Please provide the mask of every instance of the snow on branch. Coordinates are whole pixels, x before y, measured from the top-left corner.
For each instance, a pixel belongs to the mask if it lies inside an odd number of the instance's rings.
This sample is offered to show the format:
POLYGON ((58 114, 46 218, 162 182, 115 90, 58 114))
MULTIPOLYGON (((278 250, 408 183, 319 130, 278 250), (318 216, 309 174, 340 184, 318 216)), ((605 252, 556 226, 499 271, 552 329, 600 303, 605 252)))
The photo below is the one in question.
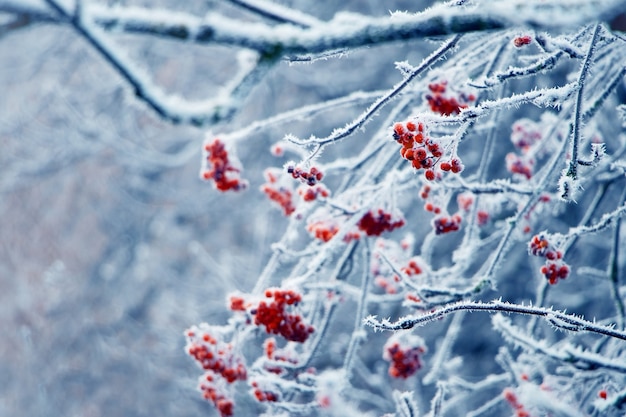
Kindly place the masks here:
POLYGON ((203 125, 209 123, 216 123, 231 117, 240 104, 241 98, 246 96, 250 89, 256 84, 255 80, 261 77, 263 72, 269 69, 268 64, 257 64, 256 58, 245 52, 239 55, 240 68, 239 72, 233 76, 231 83, 223 88, 214 98, 199 101, 191 102, 181 97, 168 95, 151 82, 150 75, 136 66, 120 48, 107 38, 102 30, 90 22, 88 16, 83 14, 73 15, 55 0, 45 0, 59 14, 70 22, 75 30, 99 52, 106 61, 133 87, 135 94, 157 113, 165 119, 175 123, 188 123, 196 125, 203 125))
POLYGON ((95 22, 108 30, 155 35, 204 44, 215 43, 252 49, 269 58, 279 58, 285 55, 294 55, 324 52, 347 48, 354 48, 391 42, 478 31, 484 31, 516 26, 510 18, 486 13, 472 13, 440 6, 415 15, 395 15, 391 17, 371 17, 363 15, 342 13, 331 20, 308 28, 287 24, 271 26, 260 23, 246 23, 221 15, 211 14, 201 18, 183 13, 154 10, 136 7, 107 7, 94 5, 89 7, 89 13, 95 22))

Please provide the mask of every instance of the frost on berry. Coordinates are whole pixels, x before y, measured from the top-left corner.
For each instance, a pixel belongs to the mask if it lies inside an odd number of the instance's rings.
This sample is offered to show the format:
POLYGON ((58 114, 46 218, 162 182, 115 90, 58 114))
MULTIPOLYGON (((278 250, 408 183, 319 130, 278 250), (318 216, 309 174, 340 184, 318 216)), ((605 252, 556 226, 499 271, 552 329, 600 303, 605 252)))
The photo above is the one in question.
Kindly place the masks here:
MULTIPOLYGON (((328 242, 339 232, 340 228, 339 222, 336 219, 330 218, 328 219, 319 219, 311 220, 307 225, 307 230, 314 238, 322 241, 323 242, 328 242)), ((356 231, 350 231, 344 235, 343 241, 347 243, 351 241, 360 239, 360 232, 356 231)))
POLYGON ((204 146, 203 165, 201 172, 201 178, 207 181, 213 181, 216 189, 223 192, 231 190, 238 191, 247 188, 247 182, 243 180, 239 177, 240 169, 234 166, 223 142, 220 139, 216 138, 211 141, 207 141, 204 146))
POLYGON ((264 384, 257 381, 252 381, 251 383, 252 391, 253 395, 257 401, 262 402, 274 402, 279 401, 280 397, 279 393, 272 389, 272 387, 266 386, 271 384, 264 384))
POLYGON ((383 358, 389 362, 389 367, 388 372, 391 377, 405 379, 415 374, 422 366, 421 357, 426 351, 425 344, 422 338, 416 335, 408 333, 395 333, 388 339, 383 348, 383 358))
POLYGON ((206 372, 200 377, 198 387, 202 394, 204 399, 213 403, 222 417, 233 415, 234 402, 229 398, 229 384, 247 379, 247 372, 243 358, 235 352, 232 344, 224 341, 225 329, 220 327, 212 326, 204 323, 198 326, 193 326, 185 331, 186 343, 185 350, 206 372))
POLYGON ((278 348, 277 343, 275 338, 269 337, 263 344, 265 355, 265 362, 264 369, 269 372, 274 374, 281 375, 287 373, 290 367, 298 363, 298 357, 296 352, 292 348, 294 344, 288 344, 283 348, 278 348))
POLYGON ((562 251, 556 248, 549 240, 545 234, 534 235, 528 245, 529 253, 535 256, 544 257, 546 260, 545 264, 540 268, 540 272, 545 276, 549 283, 553 285, 557 283, 559 279, 565 279, 569 276, 570 270, 569 266, 562 260, 563 255, 562 251))
POLYGON ((507 170, 513 174, 517 174, 522 176, 529 180, 533 175, 534 168, 535 162, 534 158, 524 155, 520 155, 513 153, 508 153, 506 156, 506 166, 507 170))
POLYGON ((339 226, 337 222, 333 220, 316 220, 308 223, 307 226, 307 230, 313 237, 322 241, 327 242, 331 240, 339 231, 339 226))
POLYGON ((547 260, 544 266, 541 267, 540 271, 545 277, 552 286, 557 283, 559 279, 566 279, 570 272, 569 266, 560 259, 556 260, 547 260))
POLYGON ((317 184, 313 186, 302 185, 298 188, 297 192, 301 197, 303 201, 307 202, 311 202, 316 200, 319 198, 325 198, 329 196, 330 192, 327 187, 323 184, 317 184))
POLYGON ((405 274, 410 277, 418 275, 422 273, 423 267, 420 266, 420 260, 418 257, 414 257, 409 260, 405 266, 401 268, 401 271, 405 274))
POLYGON ((290 216, 296 209, 293 199, 293 188, 290 182, 285 180, 280 170, 270 168, 265 170, 264 175, 267 182, 261 186, 261 191, 267 195, 269 199, 281 207, 285 215, 286 216, 290 216))
POLYGON ((216 326, 210 326, 205 323, 198 326, 193 326, 185 332, 187 343, 185 349, 188 355, 195 359, 200 367, 205 370, 209 370, 222 377, 230 384, 238 380, 245 380, 247 376, 246 368, 242 357, 236 354, 232 344, 224 342, 223 337, 222 330, 216 326))
POLYGON ((233 311, 241 311, 245 312, 249 304, 242 295, 237 294, 233 294, 229 296, 229 309, 233 311))
POLYGON ((521 118, 514 122, 510 138, 514 146, 521 151, 527 152, 543 138, 542 128, 543 121, 539 123, 527 118, 521 118))
POLYGON ((216 379, 216 375, 213 372, 209 371, 199 378, 198 388, 201 392, 204 399, 213 403, 220 414, 221 417, 225 417, 232 416, 234 412, 234 402, 229 396, 222 380, 216 379))
POLYGON ((301 343, 306 341, 310 334, 314 331, 313 327, 305 323, 300 315, 294 311, 298 303, 302 300, 302 296, 294 290, 285 290, 277 288, 273 288, 265 290, 265 299, 259 302, 257 306, 250 311, 254 316, 254 324, 258 326, 264 326, 267 332, 273 334, 281 335, 287 340, 301 343))
POLYGON ((513 44, 518 48, 522 47, 522 46, 530 44, 532 40, 531 36, 527 35, 522 35, 524 36, 519 36, 513 39, 513 44))
POLYGON ((463 163, 456 155, 449 153, 443 145, 440 140, 429 137, 427 131, 422 123, 416 123, 412 121, 404 123, 395 123, 393 130, 393 138, 401 146, 400 155, 405 159, 410 162, 417 171, 424 170, 424 177, 429 181, 434 181, 442 178, 442 172, 448 172, 457 174, 463 171, 464 167, 463 163))
POLYGON ((318 168, 314 166, 309 168, 308 170, 298 165, 293 162, 288 162, 285 166, 286 172, 291 175, 293 179, 297 179, 309 186, 314 186, 323 179, 324 175, 322 171, 318 168))
POLYGON ((441 215, 434 218, 432 222, 433 227, 437 235, 457 231, 460 229, 462 219, 459 214, 449 215, 441 215))

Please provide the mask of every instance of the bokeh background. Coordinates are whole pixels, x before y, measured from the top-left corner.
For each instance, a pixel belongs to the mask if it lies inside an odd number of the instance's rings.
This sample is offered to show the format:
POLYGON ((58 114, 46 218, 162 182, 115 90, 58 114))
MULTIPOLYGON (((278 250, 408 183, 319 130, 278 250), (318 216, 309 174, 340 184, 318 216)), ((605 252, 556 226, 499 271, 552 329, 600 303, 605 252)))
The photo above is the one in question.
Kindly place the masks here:
MULTIPOLYGON (((361 108, 339 109, 310 121, 302 120, 254 134, 237 149, 251 187, 243 194, 221 194, 198 178, 204 135, 219 135, 284 110, 337 97, 353 91, 387 88, 401 79, 392 62, 402 60, 417 62, 434 46, 418 42, 358 50, 341 58, 300 65, 279 64, 255 89, 231 123, 205 129, 164 122, 147 107, 103 58, 68 25, 37 22, 0 32, 0 416, 126 416, 188 416, 217 415, 212 405, 201 400, 195 388, 199 370, 184 353, 183 329, 201 321, 226 322, 225 295, 232 290, 250 291, 270 252, 270 244, 280 237, 286 224, 280 211, 268 204, 259 189, 264 167, 285 163, 269 154, 270 145, 289 132, 305 136, 323 133, 350 120, 361 108)), ((193 99, 209 98, 232 74, 236 52, 223 47, 190 45, 152 37, 115 35, 111 38, 166 91, 193 99)), ((394 9, 418 11, 424 2, 330 1, 281 1, 322 19, 330 19, 338 9, 384 16, 394 9)), ((219 11, 248 20, 253 18, 219 1, 110 1, 107 2, 184 11, 198 15, 219 11)), ((0 24, 7 28, 14 16, 0 12, 0 24)))

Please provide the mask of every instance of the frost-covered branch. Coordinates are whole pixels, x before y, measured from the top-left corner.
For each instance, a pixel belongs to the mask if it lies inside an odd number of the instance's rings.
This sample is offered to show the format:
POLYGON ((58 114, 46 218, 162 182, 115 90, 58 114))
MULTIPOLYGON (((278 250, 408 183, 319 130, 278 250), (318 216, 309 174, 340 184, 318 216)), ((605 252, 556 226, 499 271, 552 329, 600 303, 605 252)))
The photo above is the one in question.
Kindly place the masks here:
POLYGON ((215 123, 230 118, 240 104, 240 99, 245 96, 255 84, 254 80, 260 77, 270 67, 266 64, 257 64, 254 57, 242 55, 240 73, 233 77, 233 85, 227 87, 214 98, 197 102, 191 102, 179 97, 166 95, 162 90, 153 84, 148 74, 136 66, 120 48, 110 41, 100 29, 89 22, 89 14, 74 15, 68 11, 55 0, 46 0, 46 3, 71 24, 76 31, 99 52, 102 56, 132 87, 136 95, 162 117, 175 123, 190 123, 196 125, 215 123))
POLYGON ((620 339, 626 341, 626 332, 591 322, 576 316, 545 308, 512 304, 499 301, 494 301, 489 303, 477 302, 468 302, 464 301, 444 306, 432 312, 426 313, 420 316, 406 316, 393 323, 386 319, 378 321, 375 316, 369 316, 363 322, 377 330, 405 330, 424 325, 453 313, 461 311, 478 311, 511 313, 543 317, 549 323, 556 328, 573 332, 586 331, 620 339))
POLYGON ((439 60, 443 58, 446 53, 455 47, 460 39, 460 35, 458 35, 446 42, 421 63, 418 67, 414 68, 404 76, 403 80, 369 106, 367 110, 360 115, 345 127, 334 131, 328 136, 324 138, 318 138, 312 137, 306 140, 302 140, 294 137, 288 136, 286 139, 298 145, 302 146, 310 144, 315 144, 319 146, 334 142, 349 136, 358 129, 362 127, 379 111, 391 100, 399 94, 419 75, 439 60))

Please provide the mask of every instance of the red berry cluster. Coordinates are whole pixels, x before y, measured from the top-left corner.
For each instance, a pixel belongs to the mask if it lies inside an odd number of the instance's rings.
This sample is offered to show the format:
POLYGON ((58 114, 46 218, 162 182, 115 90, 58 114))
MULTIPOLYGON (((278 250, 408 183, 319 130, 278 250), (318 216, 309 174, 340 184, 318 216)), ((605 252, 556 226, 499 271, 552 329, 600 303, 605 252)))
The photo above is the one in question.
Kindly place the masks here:
POLYGON ((254 323, 259 326, 264 325, 268 333, 278 334, 290 341, 298 342, 302 343, 306 341, 310 334, 314 331, 313 327, 304 323, 300 315, 287 312, 288 306, 294 306, 301 301, 302 297, 301 295, 292 290, 284 290, 275 288, 266 290, 265 297, 270 300, 259 302, 258 306, 251 310, 251 314, 255 315, 254 323))
POLYGON ((234 403, 231 399, 227 397, 219 387, 215 385, 214 375, 208 372, 200 379, 199 388, 202 393, 204 399, 213 403, 222 417, 232 416, 234 409, 234 403))
POLYGON ((443 81, 436 83, 431 83, 428 87, 431 93, 424 95, 430 107, 431 111, 444 115, 448 115, 458 114, 463 109, 468 107, 468 103, 473 101, 477 98, 472 94, 467 95, 461 94, 458 98, 454 97, 446 97, 447 85, 447 81, 443 81))
POLYGON ((514 38, 513 42, 516 48, 517 47, 522 47, 522 46, 530 44, 532 42, 532 38, 528 35, 523 35, 525 36, 521 36, 514 38))
POLYGON ((530 416, 529 412, 525 410, 524 406, 518 401, 517 396, 511 388, 505 388, 503 391, 503 395, 505 399, 511 406, 511 407, 515 409, 515 417, 528 417, 530 416))
POLYGON ((298 189, 298 193, 304 201, 308 202, 315 201, 319 197, 327 198, 330 194, 330 191, 326 188, 324 184, 318 184, 316 185, 307 187, 305 186, 300 186, 298 189))
POLYGON ((542 138, 542 131, 541 124, 526 118, 521 118, 513 124, 510 138, 512 143, 521 154, 509 153, 506 156, 506 165, 509 172, 522 175, 528 179, 532 177, 534 169, 535 161, 534 155, 542 138))
POLYGON ((464 167, 461 161, 457 157, 453 157, 448 160, 441 160, 444 154, 444 150, 440 143, 434 139, 426 136, 426 132, 422 123, 415 123, 410 121, 405 124, 399 123, 394 124, 393 137, 401 146, 400 153, 403 158, 411 162, 413 167, 418 170, 424 169, 425 178, 430 181, 440 178, 442 171, 456 173, 461 172, 464 167))
POLYGON ((279 395, 269 390, 264 390, 260 388, 258 382, 254 381, 251 384, 253 390, 253 394, 257 400, 257 401, 262 402, 275 402, 279 400, 279 395))
POLYGON ((261 189, 268 197, 282 208, 285 215, 289 216, 296 210, 292 196, 292 191, 286 187, 278 184, 278 177, 276 172, 273 172, 270 168, 263 173, 267 182, 261 186, 261 189))
POLYGON ((224 342, 219 336, 219 332, 210 326, 204 324, 199 327, 193 326, 185 332, 187 343, 185 349, 188 354, 195 359, 206 372, 200 379, 199 388, 204 398, 214 404, 222 417, 233 415, 233 402, 224 392, 226 386, 240 380, 247 380, 247 372, 241 357, 235 355, 231 344, 224 342))
POLYGON ((420 357, 425 351, 422 339, 414 335, 410 335, 402 337, 400 333, 398 333, 389 338, 384 348, 383 358, 390 362, 388 373, 392 378, 401 378, 405 379, 415 374, 422 366, 420 357))
POLYGON ((459 214, 455 214, 450 216, 445 215, 441 215, 434 218, 432 224, 434 228, 437 235, 451 232, 459 230, 462 220, 461 216, 459 214))
POLYGON ((213 180, 217 189, 223 192, 231 190, 237 191, 246 188, 247 182, 239 178, 238 174, 240 170, 232 165, 229 159, 229 156, 224 144, 221 140, 216 138, 212 142, 208 143, 204 146, 205 158, 205 166, 202 171, 201 175, 204 180, 213 180))
POLYGON ((542 138, 542 128, 540 124, 531 120, 526 118, 523 118, 518 120, 513 124, 510 139, 513 144, 516 148, 526 152, 538 143, 542 138))
POLYGON ((327 242, 331 240, 339 231, 339 226, 334 222, 327 220, 320 220, 309 223, 307 226, 307 230, 317 239, 327 242))
POLYGON ((410 277, 416 275, 422 274, 422 270, 418 263, 416 258, 413 258, 409 260, 408 264, 404 267, 401 268, 401 271, 410 277))
POLYGON ((531 254, 535 256, 546 256, 546 254, 550 248, 550 253, 554 253, 549 242, 543 235, 534 235, 529 244, 528 249, 531 254))
POLYGON ((569 266, 562 260, 563 255, 562 251, 558 250, 542 235, 534 235, 529 244, 529 252, 533 255, 547 258, 545 264, 541 267, 540 271, 548 280, 551 285, 553 285, 557 283, 559 279, 565 279, 569 276, 570 270, 569 266))
POLYGON ((311 186, 315 185, 317 182, 321 181, 323 177, 323 173, 316 167, 312 167, 307 171, 300 167, 292 163, 287 163, 286 168, 287 172, 292 175, 293 179, 299 179, 308 185, 311 186))
POLYGON ((569 266, 559 259, 555 261, 547 260, 544 266, 542 266, 540 270, 542 274, 546 277, 551 285, 557 284, 558 279, 565 279, 569 276, 570 270, 569 266))
POLYGON ((397 228, 402 227, 405 223, 404 219, 400 218, 394 219, 392 215, 382 209, 368 211, 360 220, 356 226, 367 235, 370 236, 380 236, 383 232, 388 231, 390 232, 397 228))
POLYGON ((391 278, 384 276, 380 275, 375 277, 374 283, 381 288, 388 294, 396 294, 398 291, 398 283, 400 279, 396 274, 391 278))
POLYGON ((245 312, 247 310, 248 304, 245 299, 241 296, 235 295, 231 295, 229 299, 229 306, 230 310, 235 311, 241 311, 245 312))
MULTIPOLYGON (((460 229, 462 218, 458 212, 452 215, 442 214, 446 212, 440 207, 432 202, 436 198, 431 198, 430 194, 431 190, 429 186, 425 185, 420 192, 420 197, 427 200, 424 206, 425 210, 436 215, 431 224, 437 235, 457 231, 460 229)), ((469 208, 473 201, 473 197, 462 194, 460 194, 458 204, 461 209, 469 208)))
POLYGON ((265 357, 273 363, 270 364, 266 364, 264 368, 269 372, 279 375, 285 373, 285 368, 281 364, 281 363, 294 365, 299 362, 292 352, 290 352, 285 349, 277 349, 276 341, 273 337, 269 337, 264 343, 265 357))
MULTIPOLYGON (((387 294, 396 294, 398 291, 398 284, 401 280, 398 275, 395 274, 390 278, 383 275, 376 275, 375 284, 382 288, 387 294)), ((422 269, 419 264, 416 258, 411 258, 406 265, 401 268, 401 271, 409 277, 418 275, 422 273, 422 269)))
POLYGON ((216 337, 211 334, 211 329, 208 325, 201 328, 194 326, 186 331, 187 344, 186 349, 187 353, 195 359, 204 370, 211 371, 218 375, 221 375, 228 383, 232 383, 238 380, 245 380, 247 377, 246 369, 242 359, 234 354, 232 346, 216 337))
POLYGON ((489 222, 490 216, 488 212, 484 210, 478 210, 476 216, 477 214, 477 222, 478 226, 483 226, 487 224, 489 222))
POLYGON ((506 155, 506 166, 508 171, 514 174, 518 174, 523 175, 526 179, 530 179, 533 175, 534 167, 535 162, 533 158, 526 155, 521 155, 521 156, 511 152, 506 155))

